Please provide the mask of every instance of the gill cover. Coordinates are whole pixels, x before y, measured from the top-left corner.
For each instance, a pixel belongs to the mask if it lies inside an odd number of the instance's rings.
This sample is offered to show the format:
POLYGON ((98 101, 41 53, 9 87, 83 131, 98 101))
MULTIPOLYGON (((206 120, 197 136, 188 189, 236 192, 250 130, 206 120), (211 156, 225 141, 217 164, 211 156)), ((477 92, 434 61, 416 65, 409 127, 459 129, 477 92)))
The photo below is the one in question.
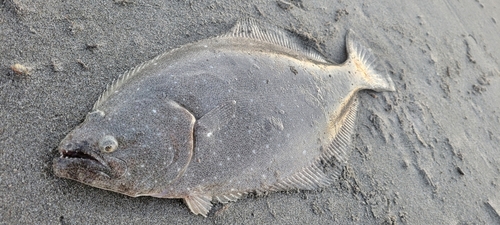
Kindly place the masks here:
POLYGON ((132 196, 151 195, 161 191, 172 182, 184 174, 193 154, 193 130, 195 118, 189 111, 172 100, 163 98, 142 98, 128 101, 124 99, 110 97, 99 109, 89 114, 84 122, 69 134, 61 143, 59 147, 61 157, 54 160, 53 168, 57 176, 75 180, 96 187, 132 196), (87 146, 81 149, 77 146, 87 146))

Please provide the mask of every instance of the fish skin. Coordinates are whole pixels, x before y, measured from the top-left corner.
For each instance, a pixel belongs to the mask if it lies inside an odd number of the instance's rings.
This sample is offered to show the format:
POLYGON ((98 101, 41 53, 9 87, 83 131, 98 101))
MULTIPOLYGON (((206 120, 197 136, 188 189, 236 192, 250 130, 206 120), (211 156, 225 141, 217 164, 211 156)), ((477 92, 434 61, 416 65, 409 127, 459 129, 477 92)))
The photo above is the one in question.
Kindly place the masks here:
POLYGON ((53 170, 57 176, 75 180, 95 187, 133 196, 150 196, 164 198, 182 198, 193 213, 206 216, 215 200, 225 203, 236 200, 247 192, 274 191, 292 189, 314 189, 329 185, 338 174, 327 174, 324 161, 333 161, 337 168, 347 161, 350 140, 357 106, 357 91, 365 89, 380 91, 394 91, 394 84, 370 52, 355 41, 351 31, 346 37, 349 56, 345 63, 338 65, 330 63, 318 53, 303 46, 292 34, 248 20, 241 21, 226 35, 189 44, 161 55, 137 67, 124 75, 104 92, 82 124, 69 133, 59 146, 61 156, 53 160, 53 170))

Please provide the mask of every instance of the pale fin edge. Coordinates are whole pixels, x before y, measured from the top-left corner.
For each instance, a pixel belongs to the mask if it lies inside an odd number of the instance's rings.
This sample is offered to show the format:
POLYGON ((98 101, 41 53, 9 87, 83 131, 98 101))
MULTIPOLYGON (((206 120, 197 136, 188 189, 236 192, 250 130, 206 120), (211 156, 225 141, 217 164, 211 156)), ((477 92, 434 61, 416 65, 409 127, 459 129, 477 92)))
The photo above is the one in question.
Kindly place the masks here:
POLYGON ((196 215, 201 215, 205 217, 207 217, 208 212, 209 212, 212 207, 212 202, 211 204, 212 197, 208 196, 200 195, 191 195, 184 198, 183 199, 185 203, 191 211, 193 213, 196 215))
POLYGON ((270 186, 264 187, 258 190, 258 192, 281 191, 293 189, 304 190, 313 190, 330 185, 333 181, 333 179, 329 177, 324 173, 322 168, 320 162, 316 162, 311 165, 303 168, 301 171, 297 172, 291 176, 284 178, 270 186))
MULTIPOLYGON (((219 37, 239 37, 248 38, 282 46, 296 51, 315 61, 323 63, 328 63, 326 59, 317 51, 313 48, 304 46, 303 42, 297 37, 284 30, 280 29, 276 26, 264 25, 251 18, 247 18, 245 19, 240 19, 231 30, 231 31, 219 37)), ((148 61, 142 63, 126 72, 113 81, 111 85, 108 84, 106 89, 100 96, 93 106, 93 110, 95 110, 116 90, 128 80, 138 74, 139 71, 145 67, 153 63, 164 56, 176 50, 176 49, 163 53, 148 61)))
POLYGON ((348 156, 347 151, 351 144, 352 134, 354 130, 354 124, 356 116, 358 104, 357 98, 355 96, 348 106, 347 114, 344 119, 339 121, 343 123, 339 131, 333 139, 328 147, 323 153, 312 165, 305 167, 298 172, 289 177, 285 178, 270 186, 259 189, 260 192, 276 191, 280 191, 292 189, 309 190, 313 190, 331 185, 334 180, 338 179, 341 175, 343 165, 347 162, 348 156), (329 171, 330 176, 324 172, 324 166, 325 162, 333 162, 333 171, 329 171))
MULTIPOLYGON (((260 188, 257 192, 280 191, 293 189, 308 190, 313 190, 331 185, 333 181, 341 176, 342 168, 343 164, 347 162, 348 156, 347 151, 351 144, 358 104, 359 104, 356 95, 350 101, 347 112, 343 119, 339 120, 342 124, 340 129, 331 142, 329 146, 317 160, 309 166, 305 167, 293 175, 283 179, 270 186, 260 188), (333 161, 333 171, 329 172, 331 176, 327 175, 324 170, 324 163, 333 161)), ((194 214, 199 214, 206 217, 212 206, 211 200, 216 200, 224 204, 230 202, 236 201, 243 196, 247 192, 233 192, 215 196, 195 195, 189 196, 184 198, 185 203, 194 214)))
POLYGON ((233 192, 214 196, 213 197, 204 195, 192 195, 182 198, 192 213, 196 215, 201 215, 207 217, 208 213, 211 209, 213 205, 212 205, 211 201, 217 201, 224 204, 231 202, 234 202, 241 198, 247 192, 233 192))
POLYGON ((347 110, 344 115, 337 115, 341 118, 335 122, 343 124, 333 138, 330 145, 326 149, 321 156, 321 160, 328 161, 334 160, 339 163, 346 163, 349 155, 347 153, 352 141, 352 135, 354 131, 355 123, 356 116, 359 103, 356 95, 354 95, 349 101, 345 107, 347 107, 347 110))
POLYGON ((105 91, 99 96, 98 100, 94 103, 93 108, 92 110, 96 110, 111 94, 121 86, 128 80, 139 74, 139 71, 143 69, 145 67, 150 65, 167 54, 173 52, 174 50, 170 51, 167 51, 161 54, 150 60, 146 61, 131 69, 130 69, 113 81, 111 85, 108 84, 105 91))
POLYGON ((352 61, 357 68, 357 70, 362 72, 366 84, 366 88, 371 89, 378 92, 383 91, 395 91, 395 86, 392 80, 384 66, 380 63, 376 56, 373 55, 370 49, 365 47, 359 43, 356 39, 355 34, 351 29, 346 36, 346 44, 348 56, 348 60, 352 61))
POLYGON ((225 204, 230 202, 234 202, 241 198, 247 192, 233 192, 229 193, 225 193, 227 194, 213 196, 213 200, 216 200, 221 203, 225 204))
POLYGON ((237 21, 237 22, 231 30, 231 31, 220 37, 235 37, 246 38, 256 40, 273 44, 287 48, 298 52, 304 55, 308 58, 315 61, 323 63, 328 63, 326 59, 318 51, 311 47, 305 46, 304 42, 290 32, 280 28, 276 26, 268 25, 258 21, 252 18, 245 18, 237 21))

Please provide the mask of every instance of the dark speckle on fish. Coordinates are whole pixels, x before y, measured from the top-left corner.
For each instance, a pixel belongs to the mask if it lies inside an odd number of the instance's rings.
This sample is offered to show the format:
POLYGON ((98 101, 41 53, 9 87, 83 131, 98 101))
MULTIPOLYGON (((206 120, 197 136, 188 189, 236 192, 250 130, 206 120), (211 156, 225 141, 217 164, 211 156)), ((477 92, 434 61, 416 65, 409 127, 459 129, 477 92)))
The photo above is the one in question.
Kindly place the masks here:
POLYGON ((228 34, 186 45, 161 55, 136 67, 123 75, 102 94, 83 123, 72 131, 61 143, 59 149, 61 156, 54 159, 53 168, 57 176, 75 180, 96 187, 132 196, 150 196, 162 198, 182 198, 193 213, 207 216, 215 201, 223 203, 234 201, 249 192, 267 192, 294 189, 312 190, 330 185, 339 175, 341 166, 347 161, 357 108, 357 92, 364 89, 379 91, 394 91, 394 83, 370 52, 356 41, 352 31, 347 36, 348 59, 341 65, 332 64, 314 49, 305 46, 297 36, 286 31, 245 18, 237 23, 228 34), (326 171, 324 161, 335 166, 333 171, 326 171))

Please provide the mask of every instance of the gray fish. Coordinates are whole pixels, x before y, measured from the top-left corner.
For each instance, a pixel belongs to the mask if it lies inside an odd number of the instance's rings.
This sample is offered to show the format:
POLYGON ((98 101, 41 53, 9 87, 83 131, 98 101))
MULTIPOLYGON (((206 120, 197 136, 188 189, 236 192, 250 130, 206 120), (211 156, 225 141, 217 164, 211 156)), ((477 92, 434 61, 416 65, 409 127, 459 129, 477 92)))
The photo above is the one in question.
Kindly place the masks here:
POLYGON ((123 75, 102 94, 83 123, 69 133, 59 146, 60 157, 53 160, 54 173, 58 176, 71 179, 96 187, 132 196, 150 196, 162 198, 182 198, 193 213, 207 216, 214 202, 225 203, 236 200, 246 194, 294 189, 311 190, 330 185, 339 176, 341 165, 346 162, 358 104, 357 92, 364 89, 379 91, 394 91, 394 83, 369 51, 356 42, 351 31, 346 37, 348 59, 341 65, 331 64, 319 53, 303 44, 302 40, 290 32, 246 19, 239 22, 225 35, 186 45, 161 55, 136 67, 123 75))

